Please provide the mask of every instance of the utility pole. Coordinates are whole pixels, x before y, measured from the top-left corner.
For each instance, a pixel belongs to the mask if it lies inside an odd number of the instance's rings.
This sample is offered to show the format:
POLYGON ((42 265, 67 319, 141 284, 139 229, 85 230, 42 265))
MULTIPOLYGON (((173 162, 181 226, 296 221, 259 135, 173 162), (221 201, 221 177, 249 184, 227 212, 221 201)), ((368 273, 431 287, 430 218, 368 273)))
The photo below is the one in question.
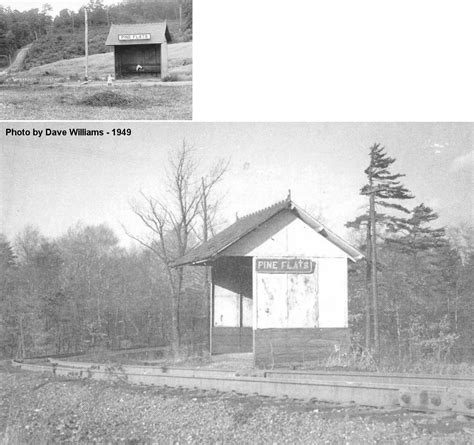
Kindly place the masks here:
POLYGON ((88 46, 88 15, 87 8, 84 8, 85 16, 85 81, 88 81, 88 51, 89 53, 88 46))

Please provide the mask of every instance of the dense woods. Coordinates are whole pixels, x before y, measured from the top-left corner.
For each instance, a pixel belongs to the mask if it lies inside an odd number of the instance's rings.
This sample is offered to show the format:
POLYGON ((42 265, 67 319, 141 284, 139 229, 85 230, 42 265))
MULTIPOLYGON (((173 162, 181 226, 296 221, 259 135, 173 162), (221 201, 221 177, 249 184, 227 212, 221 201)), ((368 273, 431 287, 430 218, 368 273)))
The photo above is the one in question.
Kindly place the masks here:
MULTIPOLYGON (((173 261, 197 243, 214 235, 214 222, 223 203, 216 194, 215 187, 225 177, 227 163, 219 161, 207 171, 202 171, 190 147, 185 142, 170 158, 167 178, 161 181, 167 192, 159 196, 138 194, 130 209, 143 224, 143 233, 127 233, 138 242, 134 248, 121 247, 116 233, 104 225, 94 226, 78 224, 56 238, 45 237, 38 229, 30 226, 23 229, 12 239, 0 237, 0 354, 9 357, 84 351, 97 348, 167 345, 176 353, 199 354, 207 350, 209 321, 208 278, 205 268, 172 268, 173 261)), ((347 224, 366 259, 351 265, 349 275, 349 312, 353 354, 388 364, 399 370, 411 363, 473 361, 474 227, 467 225, 440 227, 436 210, 419 201, 400 181, 404 174, 394 172, 397 161, 388 155, 383 147, 377 144, 371 147, 366 171, 367 181, 360 193, 367 198, 367 209, 347 224)))
MULTIPOLYGON (((60 237, 48 240, 36 229, 29 227, 23 230, 11 243, 2 236, 0 246, 2 283, 0 302, 0 347, 3 356, 25 356, 85 351, 97 347, 115 348, 142 345, 165 345, 171 342, 170 298, 164 269, 150 251, 119 248, 117 236, 107 226, 87 226, 77 225, 60 237)), ((203 348, 197 331, 208 317, 203 310, 202 292, 198 280, 188 279, 182 293, 181 315, 183 328, 183 344, 192 348, 203 348)))
POLYGON ((368 198, 366 211, 345 225, 354 230, 362 251, 366 253, 366 259, 352 266, 349 279, 350 313, 354 345, 375 360, 400 364, 427 359, 439 361, 456 361, 471 360, 474 356, 473 329, 474 309, 472 298, 474 287, 474 227, 465 225, 445 228, 437 224, 438 214, 423 203, 414 203, 411 209, 403 203, 417 200, 399 180, 404 174, 391 173, 390 169, 395 162, 378 143, 369 148, 369 165, 365 171, 368 181, 359 192, 368 198))
MULTIPOLYGON (((13 9, 0 6, 0 56, 13 57, 18 49, 30 43, 39 42, 39 48, 46 49, 47 45, 42 46, 41 42, 47 41, 49 46, 54 46, 54 52, 60 52, 60 57, 67 58, 76 57, 84 53, 84 6, 76 11, 65 8, 54 18, 51 14, 51 7, 46 3, 41 9, 37 8, 22 12, 13 9)), ((155 0, 124 2, 118 2, 108 7, 100 0, 90 0, 85 6, 88 10, 89 24, 91 35, 100 34, 100 44, 91 44, 91 54, 107 51, 104 45, 110 23, 135 23, 168 20, 174 41, 186 41, 192 38, 192 0, 181 0, 159 1, 155 0)))

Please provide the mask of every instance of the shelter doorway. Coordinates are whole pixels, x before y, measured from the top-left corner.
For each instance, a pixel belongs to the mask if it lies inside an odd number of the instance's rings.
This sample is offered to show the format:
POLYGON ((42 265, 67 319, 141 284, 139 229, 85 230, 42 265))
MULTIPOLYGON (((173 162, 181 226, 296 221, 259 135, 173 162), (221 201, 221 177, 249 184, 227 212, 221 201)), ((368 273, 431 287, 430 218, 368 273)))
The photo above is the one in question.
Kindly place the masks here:
POLYGON ((211 348, 211 354, 232 353, 253 352, 253 304, 252 285, 253 281, 252 258, 241 256, 239 257, 221 257, 215 261, 212 271, 212 279, 211 348))
POLYGON ((117 67, 120 72, 120 77, 124 77, 150 75, 158 76, 161 72, 161 49, 160 45, 130 45, 122 47, 115 47, 117 67), (136 67, 140 67, 139 71, 136 67))

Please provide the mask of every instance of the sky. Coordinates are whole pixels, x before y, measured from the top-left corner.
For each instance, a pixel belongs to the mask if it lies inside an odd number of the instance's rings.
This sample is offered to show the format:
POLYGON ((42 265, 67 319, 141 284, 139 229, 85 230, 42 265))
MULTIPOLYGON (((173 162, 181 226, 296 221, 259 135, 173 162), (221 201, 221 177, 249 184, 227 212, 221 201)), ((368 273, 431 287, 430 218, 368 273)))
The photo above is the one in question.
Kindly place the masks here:
MULTIPOLYGON (((9 7, 14 10, 25 11, 23 10, 37 9, 41 10, 42 6, 47 3, 52 6, 53 9, 51 14, 54 18, 61 10, 66 9, 77 11, 79 8, 88 3, 88 0, 70 0, 66 1, 62 0, 40 0, 42 1, 34 0, 0 0, 0 5, 5 7, 9 7)), ((116 1, 112 0, 103 0, 104 5, 108 5, 116 3, 119 3, 119 0, 116 1)))
POLYGON ((177 149, 184 141, 193 146, 202 174, 220 159, 230 159, 230 167, 218 191, 223 198, 219 230, 234 221, 236 214, 242 216, 284 199, 290 188, 293 200, 340 235, 348 236, 344 224, 358 214, 367 202, 358 193, 365 180, 363 171, 368 164, 368 149, 375 141, 384 145, 388 154, 396 159, 391 171, 407 174, 403 181, 416 197, 407 204, 412 207, 422 202, 439 212, 439 225, 453 225, 473 221, 474 124, 422 123, 418 124, 358 123, 161 123, 137 122, 133 123, 49 122, 1 122, 0 127, 0 214, 1 232, 11 239, 27 225, 35 225, 45 236, 56 237, 80 221, 84 224, 108 224, 117 234, 124 246, 131 242, 124 232, 123 227, 135 234, 144 234, 144 228, 131 211, 130 204, 140 199, 140 191, 162 197, 165 191, 166 167, 170 152, 177 149), (5 136, 8 128, 16 130, 85 128, 109 131, 118 126, 132 128, 132 136, 75 137, 65 136, 5 136))

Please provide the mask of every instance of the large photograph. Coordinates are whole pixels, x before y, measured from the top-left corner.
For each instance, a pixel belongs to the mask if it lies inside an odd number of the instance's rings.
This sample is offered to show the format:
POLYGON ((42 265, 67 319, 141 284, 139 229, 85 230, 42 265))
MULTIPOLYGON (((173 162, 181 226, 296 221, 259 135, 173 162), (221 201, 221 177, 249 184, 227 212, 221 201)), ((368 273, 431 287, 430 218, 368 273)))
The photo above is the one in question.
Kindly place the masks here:
POLYGON ((474 347, 473 341, 474 243, 473 210, 474 124, 454 123, 126 123, 5 123, 1 123, 0 356, 1 433, 7 443, 92 442, 118 443, 472 443, 474 347))
POLYGON ((121 1, 99 0, 51 1, 47 3, 39 1, 13 1, 3 0, 0 5, 0 119, 5 120, 186 120, 192 119, 192 0, 125 0, 121 1))

